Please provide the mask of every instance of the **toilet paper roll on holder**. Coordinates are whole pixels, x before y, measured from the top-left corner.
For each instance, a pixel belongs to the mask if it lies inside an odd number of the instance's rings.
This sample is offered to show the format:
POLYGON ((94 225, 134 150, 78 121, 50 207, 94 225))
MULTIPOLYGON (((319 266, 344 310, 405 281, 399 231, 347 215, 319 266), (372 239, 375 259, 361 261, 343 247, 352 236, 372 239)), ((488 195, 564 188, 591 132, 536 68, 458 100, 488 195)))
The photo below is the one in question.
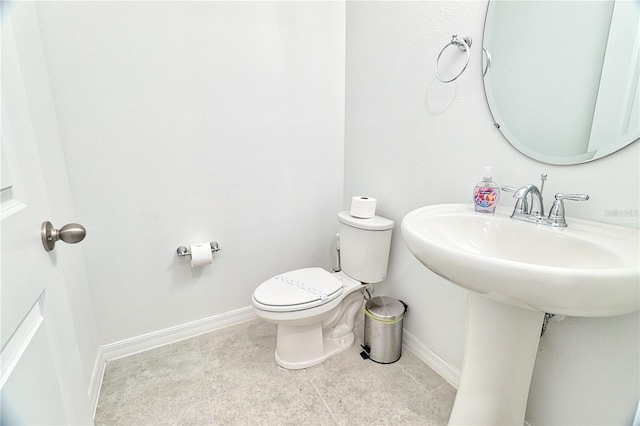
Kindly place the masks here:
MULTIPOLYGON (((191 253, 187 247, 183 246, 178 246, 177 251, 178 256, 183 257, 192 255, 191 254, 191 253)), ((214 253, 221 250, 220 249, 218 244, 215 240, 209 243, 211 248, 212 253, 214 253)))

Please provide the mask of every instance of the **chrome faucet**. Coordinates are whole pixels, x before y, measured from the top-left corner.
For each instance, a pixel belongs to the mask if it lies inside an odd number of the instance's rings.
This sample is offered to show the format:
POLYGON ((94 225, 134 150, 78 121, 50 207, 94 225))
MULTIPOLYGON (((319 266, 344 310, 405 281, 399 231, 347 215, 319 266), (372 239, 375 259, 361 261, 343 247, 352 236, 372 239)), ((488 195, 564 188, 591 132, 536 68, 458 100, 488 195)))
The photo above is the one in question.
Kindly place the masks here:
POLYGON ((516 207, 514 210, 514 214, 523 214, 525 215, 539 217, 544 215, 543 197, 541 192, 534 184, 528 184, 521 187, 515 191, 513 197, 517 198, 516 207), (531 205, 529 206, 527 202, 527 196, 531 195, 531 205))
MULTIPOLYGON (((555 227, 566 227, 565 212, 563 200, 584 201, 588 200, 589 196, 585 194, 571 194, 557 193, 552 206, 547 217, 544 214, 544 208, 543 203, 542 190, 532 184, 528 184, 517 188, 509 186, 502 187, 503 191, 514 193, 513 197, 517 199, 511 218, 524 221, 555 227), (532 202, 529 204, 529 197, 532 202)), ((542 183, 541 188, 543 188, 547 175, 542 173, 541 177, 542 183)))

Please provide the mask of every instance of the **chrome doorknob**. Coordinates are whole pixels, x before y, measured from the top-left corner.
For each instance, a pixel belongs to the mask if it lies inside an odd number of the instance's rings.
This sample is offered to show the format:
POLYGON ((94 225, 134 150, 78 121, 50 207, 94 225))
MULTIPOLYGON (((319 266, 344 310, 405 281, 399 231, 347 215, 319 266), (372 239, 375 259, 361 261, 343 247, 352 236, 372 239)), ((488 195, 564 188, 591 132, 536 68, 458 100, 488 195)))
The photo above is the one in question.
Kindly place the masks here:
POLYGON ((55 247, 55 242, 59 240, 71 244, 77 243, 83 240, 86 235, 86 230, 82 225, 75 223, 68 224, 59 229, 55 229, 53 225, 47 221, 42 223, 41 232, 41 237, 43 245, 46 251, 52 251, 55 247))

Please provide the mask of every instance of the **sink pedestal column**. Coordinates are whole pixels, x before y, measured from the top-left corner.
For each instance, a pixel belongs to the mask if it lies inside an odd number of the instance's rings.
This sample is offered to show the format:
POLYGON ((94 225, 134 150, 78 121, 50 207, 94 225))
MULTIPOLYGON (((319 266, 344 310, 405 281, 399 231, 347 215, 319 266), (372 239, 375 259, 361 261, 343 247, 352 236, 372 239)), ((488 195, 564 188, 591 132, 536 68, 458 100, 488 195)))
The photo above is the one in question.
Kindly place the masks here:
POLYGON ((449 424, 472 425, 476 424, 491 425, 523 425, 531 379, 544 317, 543 312, 520 308, 494 301, 472 291, 467 292, 467 320, 466 341, 462 371, 459 385, 449 424))

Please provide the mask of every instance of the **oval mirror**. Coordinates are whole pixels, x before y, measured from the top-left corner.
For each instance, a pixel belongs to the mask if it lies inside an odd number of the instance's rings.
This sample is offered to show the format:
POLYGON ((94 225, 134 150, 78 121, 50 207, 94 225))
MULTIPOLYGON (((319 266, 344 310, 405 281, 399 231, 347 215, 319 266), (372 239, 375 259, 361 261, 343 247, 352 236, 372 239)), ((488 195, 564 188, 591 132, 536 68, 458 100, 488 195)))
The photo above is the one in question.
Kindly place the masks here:
POLYGON ((640 138, 640 88, 637 83, 640 72, 640 0, 559 1, 512 1, 490 0, 486 16, 483 44, 483 67, 485 94, 496 126, 513 146, 524 154, 539 161, 552 164, 575 164, 594 160, 615 152, 640 138))

